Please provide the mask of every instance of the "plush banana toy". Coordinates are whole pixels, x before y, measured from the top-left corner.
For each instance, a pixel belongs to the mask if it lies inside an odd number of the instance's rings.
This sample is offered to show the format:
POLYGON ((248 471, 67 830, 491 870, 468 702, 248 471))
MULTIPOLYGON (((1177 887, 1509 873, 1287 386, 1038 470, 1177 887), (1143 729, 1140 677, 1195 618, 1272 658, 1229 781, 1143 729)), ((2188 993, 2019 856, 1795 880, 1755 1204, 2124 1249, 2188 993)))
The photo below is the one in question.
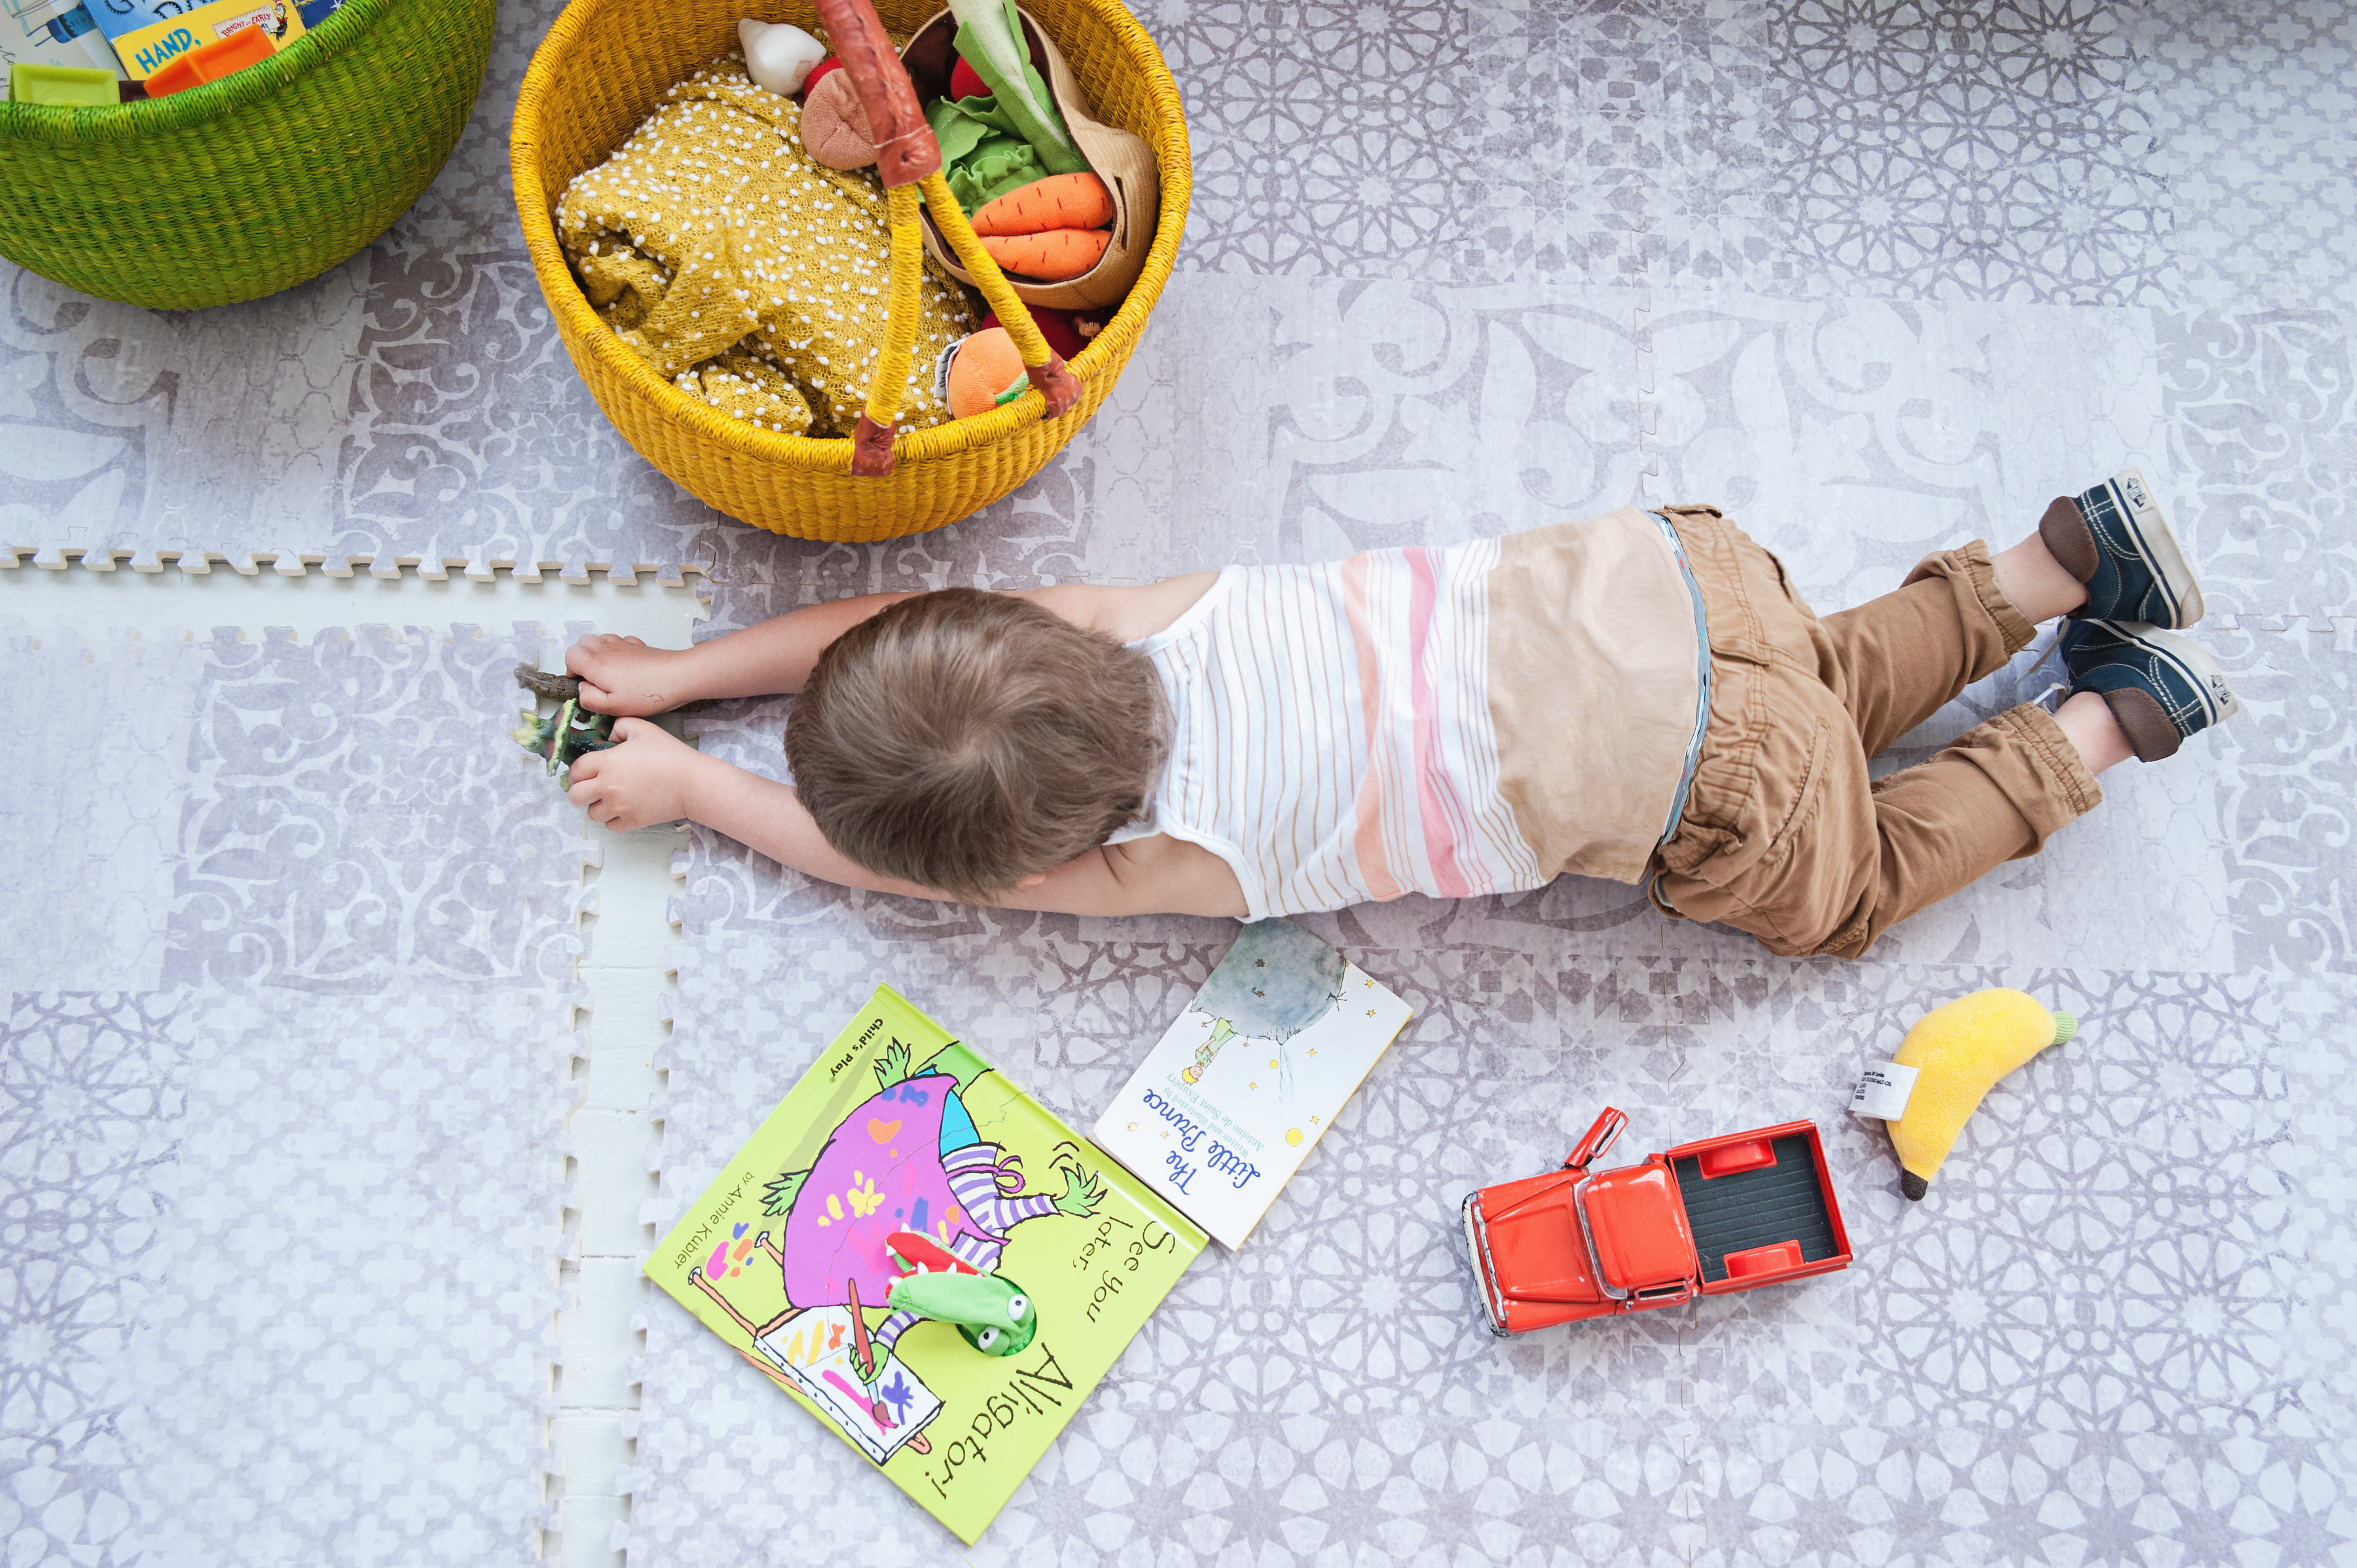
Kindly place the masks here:
POLYGON ((1996 988, 1973 993, 1932 1010, 1910 1027, 1893 1060, 1900 1066, 1918 1069, 1901 1115, 1886 1122, 1902 1167, 1901 1190, 1910 1200, 1921 1200, 1973 1112, 1997 1081, 2050 1046, 2066 1043, 2076 1033, 2076 1019, 2068 1013, 2052 1013, 2019 991, 1996 988))

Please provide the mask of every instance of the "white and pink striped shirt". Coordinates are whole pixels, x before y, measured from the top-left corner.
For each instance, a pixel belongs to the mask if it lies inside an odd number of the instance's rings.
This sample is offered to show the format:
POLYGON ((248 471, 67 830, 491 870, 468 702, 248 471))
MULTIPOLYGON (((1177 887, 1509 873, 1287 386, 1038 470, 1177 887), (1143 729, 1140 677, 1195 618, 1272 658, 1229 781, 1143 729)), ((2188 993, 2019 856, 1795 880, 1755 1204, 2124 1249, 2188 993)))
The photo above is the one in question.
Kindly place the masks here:
MULTIPOLYGON (((1422 894, 1455 898, 1542 886, 1567 867, 1559 824, 1531 824, 1556 850, 1551 863, 1517 819, 1512 768, 1535 760, 1559 777, 1637 765, 1648 774, 1643 821, 1598 827, 1623 841, 1606 874, 1633 876, 1662 832, 1661 804, 1683 799, 1678 763, 1698 725, 1695 627, 1674 533, 1644 514, 1620 514, 1641 521, 1613 534, 1563 532, 1369 553, 1330 565, 1228 567, 1198 602, 1165 630, 1133 645, 1151 658, 1172 709, 1172 748, 1146 817, 1114 842, 1163 832, 1211 849, 1236 873, 1252 919, 1422 894), (1622 597, 1647 593, 1674 612, 1663 633, 1676 646, 1622 670, 1611 656, 1557 670, 1494 667, 1492 584, 1523 582, 1517 570, 1494 577, 1504 552, 1517 567, 1533 544, 1558 534, 1592 552, 1599 536, 1642 563, 1622 597), (1650 694, 1654 686, 1684 709, 1667 741, 1631 753, 1611 736, 1555 726, 1545 757, 1501 760, 1499 716, 1531 709, 1512 689, 1543 684, 1560 693, 1598 681, 1650 694)), ((1507 615, 1524 616, 1529 594, 1516 587, 1507 615)), ((1510 628, 1500 647, 1529 646, 1510 628)))
POLYGON ((1486 693, 1487 580, 1499 553, 1493 540, 1449 549, 1410 547, 1316 566, 1230 567, 1178 622, 1137 645, 1155 663, 1172 707, 1172 755, 1153 800, 1153 828, 1211 848, 1237 873, 1252 919, 1395 897, 1410 890, 1456 897, 1539 886, 1547 880, 1498 789, 1498 757, 1486 693))

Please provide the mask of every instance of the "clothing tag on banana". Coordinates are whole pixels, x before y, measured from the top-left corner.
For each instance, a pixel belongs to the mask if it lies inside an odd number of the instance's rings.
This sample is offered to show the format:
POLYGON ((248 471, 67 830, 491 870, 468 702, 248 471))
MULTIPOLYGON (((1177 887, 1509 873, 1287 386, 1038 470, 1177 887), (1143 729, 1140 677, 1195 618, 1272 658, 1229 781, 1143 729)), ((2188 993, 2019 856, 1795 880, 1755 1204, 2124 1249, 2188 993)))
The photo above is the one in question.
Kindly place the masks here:
POLYGON ((1850 1109, 1856 1115, 1890 1120, 1901 1119, 1921 1069, 1888 1061, 1870 1065, 1863 1070, 1855 1089, 1850 1109))

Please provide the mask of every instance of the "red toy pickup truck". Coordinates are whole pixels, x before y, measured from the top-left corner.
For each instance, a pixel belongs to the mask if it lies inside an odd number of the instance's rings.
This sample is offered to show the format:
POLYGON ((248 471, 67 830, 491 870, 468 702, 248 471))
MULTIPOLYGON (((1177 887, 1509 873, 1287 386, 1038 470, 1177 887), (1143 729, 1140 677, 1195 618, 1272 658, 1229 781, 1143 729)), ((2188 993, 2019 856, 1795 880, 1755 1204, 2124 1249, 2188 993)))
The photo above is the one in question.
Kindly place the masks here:
POLYGON ((1840 1270, 1852 1257, 1814 1123, 1799 1122, 1685 1144, 1597 1176, 1587 1170, 1626 1127, 1626 1115, 1608 1107, 1556 1172, 1482 1188, 1466 1197, 1462 1209, 1471 1263, 1491 1327, 1501 1337, 1591 1317, 1674 1305, 1698 1294, 1726 1294, 1840 1270))

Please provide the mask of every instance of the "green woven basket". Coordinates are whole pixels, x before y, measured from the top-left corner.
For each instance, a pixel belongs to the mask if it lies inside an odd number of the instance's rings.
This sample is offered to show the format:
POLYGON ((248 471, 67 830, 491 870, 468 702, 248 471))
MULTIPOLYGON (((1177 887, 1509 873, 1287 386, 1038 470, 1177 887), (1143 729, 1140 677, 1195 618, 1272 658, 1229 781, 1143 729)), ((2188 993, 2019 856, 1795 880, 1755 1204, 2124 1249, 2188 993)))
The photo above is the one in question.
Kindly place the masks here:
POLYGON ((0 102, 0 256, 84 293, 145 306, 194 309, 275 293, 336 265, 384 231, 434 180, 468 121, 485 73, 497 0, 353 0, 276 56, 210 85, 157 100, 84 110, 0 102))

